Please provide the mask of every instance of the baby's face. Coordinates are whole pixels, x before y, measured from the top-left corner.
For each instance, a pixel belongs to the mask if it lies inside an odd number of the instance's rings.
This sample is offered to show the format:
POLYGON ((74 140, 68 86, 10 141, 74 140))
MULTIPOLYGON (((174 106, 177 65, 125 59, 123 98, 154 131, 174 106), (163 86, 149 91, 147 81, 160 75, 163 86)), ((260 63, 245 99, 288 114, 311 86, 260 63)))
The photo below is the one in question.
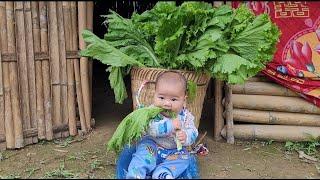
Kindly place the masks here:
POLYGON ((164 81, 162 82, 157 85, 154 97, 154 105, 165 109, 170 110, 176 113, 178 113, 182 110, 186 100, 186 96, 185 91, 182 84, 180 83, 168 83, 164 81))

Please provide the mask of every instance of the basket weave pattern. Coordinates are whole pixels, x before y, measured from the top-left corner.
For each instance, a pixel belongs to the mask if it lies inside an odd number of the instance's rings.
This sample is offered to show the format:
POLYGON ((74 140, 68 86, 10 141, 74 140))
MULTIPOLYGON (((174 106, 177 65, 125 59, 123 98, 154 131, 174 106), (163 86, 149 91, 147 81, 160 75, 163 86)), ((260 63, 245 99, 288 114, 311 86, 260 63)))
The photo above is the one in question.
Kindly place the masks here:
MULTIPOLYGON (((198 128, 200 121, 203 105, 204 100, 210 77, 203 73, 196 73, 192 71, 174 70, 180 72, 184 75, 186 79, 195 82, 197 85, 196 98, 191 102, 187 102, 187 107, 195 117, 195 124, 198 128)), ((133 109, 137 109, 137 103, 135 97, 141 84, 145 81, 155 82, 158 75, 167 70, 166 69, 152 68, 138 68, 134 67, 131 71, 131 85, 133 104, 133 109)), ((152 104, 153 98, 155 91, 155 83, 147 83, 141 92, 139 99, 141 103, 147 106, 152 104)))

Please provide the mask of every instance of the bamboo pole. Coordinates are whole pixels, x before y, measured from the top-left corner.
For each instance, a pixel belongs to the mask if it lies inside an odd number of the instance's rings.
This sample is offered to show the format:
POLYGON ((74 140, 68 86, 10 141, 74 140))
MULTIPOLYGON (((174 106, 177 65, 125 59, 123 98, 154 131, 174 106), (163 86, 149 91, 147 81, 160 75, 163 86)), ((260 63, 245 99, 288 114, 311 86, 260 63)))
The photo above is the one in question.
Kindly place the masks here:
MULTIPOLYGON (((68 95, 68 106, 69 126, 69 131, 71 136, 73 136, 77 135, 76 118, 76 112, 75 105, 76 107, 75 100, 75 94, 74 89, 75 91, 74 80, 74 76, 73 61, 75 61, 71 59, 67 60, 67 75, 68 89, 67 87, 68 95)), ((72 49, 72 38, 71 33, 73 33, 72 30, 71 11, 70 2, 63 2, 63 8, 64 28, 66 40, 66 49, 69 51, 73 50, 72 49)))
MULTIPOLYGON (((80 77, 80 68, 79 61, 78 59, 74 59, 74 63, 75 79, 76 91, 78 106, 82 132, 85 133, 87 132, 87 127, 85 117, 84 106, 82 97, 82 93, 80 77)), ((72 32, 76 32, 77 30, 77 9, 76 2, 71 2, 71 10, 72 16, 71 14, 72 20, 72 32)), ((77 33, 72 33, 72 50, 78 50, 78 38, 76 34, 77 33)))
MULTIPOLYGON (((17 1, 13 3, 15 4, 14 5, 16 17, 16 25, 17 35, 16 39, 18 59, 19 74, 20 86, 20 92, 22 96, 21 98, 22 106, 23 128, 27 129, 31 128, 30 105, 29 94, 31 93, 29 90, 29 83, 28 63, 26 41, 26 33, 25 28, 26 26, 24 18, 25 15, 23 10, 24 6, 23 2, 17 1)), ((30 144, 32 141, 32 139, 25 139, 25 144, 30 144)))
MULTIPOLYGON (((44 109, 43 104, 44 100, 43 89, 42 80, 43 82, 42 74, 42 70, 41 61, 35 61, 36 77, 36 107, 37 111, 36 115, 38 131, 38 138, 41 139, 45 139, 46 132, 44 114, 44 109)), ((31 2, 32 18, 33 35, 34 47, 34 52, 38 52, 37 53, 41 52, 40 39, 40 30, 39 15, 39 11, 38 2, 31 2)))
MULTIPOLYGON (((252 124, 250 125, 234 125, 234 134, 235 138, 239 139, 256 140, 254 139, 265 140, 273 140, 282 142, 285 141, 306 141, 310 140, 310 136, 315 137, 315 138, 320 136, 320 127, 298 126, 275 125, 258 125, 252 124)), ((226 137, 226 126, 222 131, 221 133, 223 137, 226 137)))
MULTIPOLYGON (((89 71, 88 58, 84 57, 80 57, 80 75, 82 94, 84 107, 85 117, 86 126, 89 131, 91 129, 90 125, 91 113, 91 108, 90 110, 91 105, 89 95, 90 95, 89 84, 89 71)), ((86 6, 86 2, 78 2, 78 23, 79 43, 79 49, 81 50, 85 48, 86 46, 81 34, 84 29, 86 29, 87 23, 86 11, 87 7, 86 6)))
POLYGON ((227 130, 227 143, 234 144, 233 125, 233 107, 231 99, 232 97, 232 89, 230 84, 226 83, 225 84, 225 100, 226 98, 225 105, 226 120, 227 130))
MULTIPOLYGON (((62 119, 61 108, 60 104, 61 100, 60 78, 61 72, 59 53, 58 31, 57 22, 57 17, 56 2, 50 1, 48 3, 49 33, 49 48, 51 73, 52 97, 53 102, 52 111, 53 126, 61 126, 62 124, 62 119)), ((53 137, 57 138, 61 137, 61 133, 56 133, 53 137)))
POLYGON ((320 114, 320 108, 319 108, 311 103, 308 102, 301 98, 297 97, 289 97, 275 96, 253 95, 249 95, 233 94, 232 97, 233 107, 236 108, 250 109, 263 110, 275 111, 292 112, 303 113, 320 114))
MULTIPOLYGON (((46 135, 46 139, 48 140, 52 140, 53 138, 53 132, 52 111, 51 89, 50 80, 50 72, 49 61, 46 60, 41 62, 42 66, 43 87, 44 97, 44 113, 45 117, 46 135)), ((49 53, 48 52, 48 36, 47 25, 48 27, 47 20, 47 2, 41 1, 39 3, 40 23, 40 28, 41 52, 49 53)))
MULTIPOLYGON (((67 107, 68 105, 67 85, 67 71, 66 46, 65 37, 64 26, 63 11, 62 2, 56 2, 57 4, 57 13, 60 15, 58 16, 57 17, 58 30, 59 50, 60 66, 61 94, 61 103, 62 107, 67 107)), ((68 109, 66 108, 61 108, 62 112, 62 124, 68 124, 68 109)), ((69 136, 69 132, 67 130, 66 132, 62 132, 62 136, 65 137, 69 136)))
POLYGON ((214 139, 217 140, 221 140, 222 137, 221 137, 220 133, 223 128, 224 125, 223 112, 222 98, 223 94, 223 82, 217 79, 215 79, 214 82, 214 100, 215 98, 214 105, 215 114, 214 121, 214 139))
MULTIPOLYGON (((0 116, 0 134, 5 134, 6 140, 6 147, 9 148, 14 148, 15 146, 14 133, 13 128, 14 130, 12 119, 11 103, 10 94, 10 87, 8 73, 8 64, 3 62, 1 56, 0 58, 0 74, 1 92, 0 96, 1 100, 0 109, 1 113, 0 116)), ((6 53, 7 51, 7 38, 6 19, 5 2, 0 2, 0 27, 4 27, 3 28, 0 32, 0 52, 1 50, 0 57, 2 52, 6 53)))
POLYGON ((300 96, 296 93, 290 90, 289 89, 275 83, 261 82, 245 82, 244 84, 240 84, 232 85, 232 90, 234 94, 243 94, 258 95, 262 95, 281 96, 291 96, 296 97, 300 96))
MULTIPOLYGON (((87 29, 93 31, 93 18, 94 2, 92 1, 88 1, 87 4, 87 29)), ((90 59, 88 63, 89 65, 89 92, 90 90, 89 97, 90 106, 89 108, 91 113, 92 111, 92 81, 93 65, 93 61, 91 60, 90 59)), ((91 119, 91 115, 90 113, 90 117, 91 119)))
MULTIPOLYGON (((30 106, 30 122, 31 128, 37 128, 37 122, 36 115, 37 109, 36 104, 31 100, 36 100, 36 93, 35 72, 34 51, 33 34, 32 25, 31 6, 31 2, 29 1, 25 1, 24 4, 25 23, 26 37, 26 46, 28 72, 29 97, 30 101, 29 100, 30 106)), ((31 138, 32 142, 29 144, 33 143, 37 143, 39 139, 35 138, 31 138)))
POLYGON ((270 124, 288 125, 309 126, 320 126, 320 115, 307 114, 295 113, 282 112, 266 111, 253 110, 245 109, 233 109, 233 117, 234 121, 243 122, 255 123, 270 124))
MULTIPOLYGON (((24 146, 23 131, 23 124, 21 108, 21 97, 19 93, 18 72, 17 62, 10 62, 9 65, 9 79, 11 87, 11 101, 13 118, 14 130, 15 142, 15 146, 16 148, 20 148, 24 146)), ((8 53, 16 53, 16 40, 15 31, 14 10, 14 3, 7 0, 6 5, 6 12, 7 16, 6 17, 7 23, 6 28, 7 26, 7 37, 8 49, 8 53)))
POLYGON ((263 76, 255 76, 250 78, 246 81, 253 82, 273 82, 271 80, 263 76))

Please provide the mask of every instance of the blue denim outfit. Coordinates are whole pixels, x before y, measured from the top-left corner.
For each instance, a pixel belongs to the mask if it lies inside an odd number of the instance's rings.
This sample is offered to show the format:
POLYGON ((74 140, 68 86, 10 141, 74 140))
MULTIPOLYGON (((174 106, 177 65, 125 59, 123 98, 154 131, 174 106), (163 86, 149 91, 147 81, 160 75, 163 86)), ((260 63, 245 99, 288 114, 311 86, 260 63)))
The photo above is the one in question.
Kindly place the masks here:
POLYGON ((186 146, 193 144, 196 139, 198 135, 197 129, 194 125, 194 118, 188 110, 184 109, 179 113, 179 119, 181 124, 181 128, 187 135, 186 141, 183 145, 182 150, 178 151, 175 139, 175 135, 172 123, 172 120, 161 115, 158 116, 150 122, 149 127, 145 135, 138 143, 136 147, 136 151, 133 155, 132 159, 128 168, 128 172, 126 178, 130 179, 134 178, 141 179, 145 179, 147 175, 152 174, 152 179, 169 179, 176 178, 188 168, 189 164, 189 153, 186 149, 186 146))

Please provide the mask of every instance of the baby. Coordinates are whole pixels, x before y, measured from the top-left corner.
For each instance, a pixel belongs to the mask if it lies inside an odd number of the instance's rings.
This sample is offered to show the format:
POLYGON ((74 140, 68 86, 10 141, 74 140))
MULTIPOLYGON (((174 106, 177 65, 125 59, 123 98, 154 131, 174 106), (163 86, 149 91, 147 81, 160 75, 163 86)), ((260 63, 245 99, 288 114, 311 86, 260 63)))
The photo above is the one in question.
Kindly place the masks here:
POLYGON ((132 159, 128 168, 128 172, 126 178, 138 178, 145 179, 147 175, 152 173, 152 179, 171 179, 179 177, 189 166, 189 153, 186 148, 186 146, 192 145, 195 141, 198 135, 198 131, 194 124, 194 116, 185 108, 187 95, 187 82, 184 76, 178 72, 170 71, 166 71, 158 76, 156 81, 153 105, 172 111, 176 116, 175 118, 171 118, 168 113, 162 113, 157 116, 150 122, 149 127, 145 135, 137 144, 136 151, 133 155, 132 159), (181 150, 177 142, 182 144, 181 150))

